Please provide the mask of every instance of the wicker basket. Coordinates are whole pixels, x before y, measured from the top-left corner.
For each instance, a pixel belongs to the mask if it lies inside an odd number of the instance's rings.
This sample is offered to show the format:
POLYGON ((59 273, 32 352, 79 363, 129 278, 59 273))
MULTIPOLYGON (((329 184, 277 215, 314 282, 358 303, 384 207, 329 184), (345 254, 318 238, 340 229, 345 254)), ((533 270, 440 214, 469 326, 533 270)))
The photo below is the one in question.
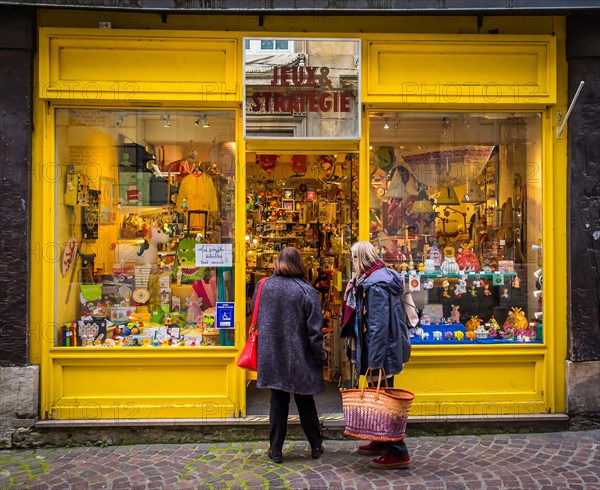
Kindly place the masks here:
POLYGON ((360 439, 379 441, 396 441, 404 439, 409 411, 415 394, 405 390, 387 387, 381 387, 381 373, 380 375, 377 388, 347 389, 341 391, 343 409, 345 420, 345 435, 360 439))

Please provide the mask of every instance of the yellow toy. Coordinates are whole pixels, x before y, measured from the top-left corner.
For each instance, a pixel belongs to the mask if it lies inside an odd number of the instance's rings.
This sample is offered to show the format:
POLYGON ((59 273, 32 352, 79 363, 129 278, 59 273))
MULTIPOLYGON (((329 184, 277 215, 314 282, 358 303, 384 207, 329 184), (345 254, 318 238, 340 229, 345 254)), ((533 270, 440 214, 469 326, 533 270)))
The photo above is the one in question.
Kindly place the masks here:
POLYGON ((454 334, 455 339, 461 341, 459 340, 464 340, 464 333, 461 331, 455 331, 454 334))
POLYGON ((467 331, 474 331, 481 325, 482 321, 482 320, 477 317, 477 316, 473 316, 468 320, 465 325, 467 329, 467 331))

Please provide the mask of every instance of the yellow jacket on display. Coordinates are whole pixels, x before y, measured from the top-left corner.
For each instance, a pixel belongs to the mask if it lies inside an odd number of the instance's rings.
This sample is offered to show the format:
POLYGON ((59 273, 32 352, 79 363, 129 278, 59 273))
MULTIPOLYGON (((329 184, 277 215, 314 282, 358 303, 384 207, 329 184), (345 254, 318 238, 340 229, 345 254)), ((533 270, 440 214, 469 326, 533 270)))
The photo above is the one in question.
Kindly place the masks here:
POLYGON ((185 212, 182 205, 185 199, 187 210, 203 210, 213 212, 218 212, 218 203, 216 190, 212 178, 206 174, 192 173, 182 179, 177 198, 176 207, 178 211, 185 212))

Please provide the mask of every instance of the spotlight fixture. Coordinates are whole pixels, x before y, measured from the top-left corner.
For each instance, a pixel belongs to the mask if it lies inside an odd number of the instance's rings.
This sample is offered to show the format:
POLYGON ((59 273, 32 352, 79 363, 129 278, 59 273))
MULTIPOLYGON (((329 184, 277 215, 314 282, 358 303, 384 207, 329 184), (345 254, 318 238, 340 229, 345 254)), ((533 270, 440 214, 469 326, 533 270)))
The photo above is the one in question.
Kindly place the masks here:
POLYGON ((120 128, 122 125, 124 121, 124 115, 122 114, 121 113, 113 125, 113 127, 120 128))
POLYGON ((170 115, 163 115, 162 114, 161 119, 163 122, 163 127, 168 128, 172 127, 171 126, 171 124, 170 115))
POLYGON ((199 115, 194 122, 195 127, 196 126, 199 126, 202 118, 199 115))
POLYGON ((208 116, 206 115, 205 114, 202 118, 202 127, 205 128, 209 128, 210 126, 209 122, 208 121, 208 116))
POLYGON ((388 123, 388 119, 386 118, 385 117, 385 122, 383 128, 387 130, 390 127, 388 123))

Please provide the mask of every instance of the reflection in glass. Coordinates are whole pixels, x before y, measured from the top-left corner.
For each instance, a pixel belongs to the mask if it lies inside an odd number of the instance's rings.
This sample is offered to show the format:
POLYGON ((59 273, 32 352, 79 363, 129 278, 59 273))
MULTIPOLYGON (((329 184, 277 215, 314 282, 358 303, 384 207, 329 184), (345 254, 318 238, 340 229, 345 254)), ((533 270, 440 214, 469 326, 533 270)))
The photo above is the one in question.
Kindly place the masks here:
POLYGON ((530 250, 541 242, 542 229, 541 176, 541 125, 539 115, 534 113, 381 113, 371 115, 369 137, 371 148, 371 236, 386 261, 403 273, 423 314, 422 327, 412 332, 413 343, 526 343, 543 341, 543 326, 541 320, 541 286, 534 276, 541 266, 541 259, 530 250))

